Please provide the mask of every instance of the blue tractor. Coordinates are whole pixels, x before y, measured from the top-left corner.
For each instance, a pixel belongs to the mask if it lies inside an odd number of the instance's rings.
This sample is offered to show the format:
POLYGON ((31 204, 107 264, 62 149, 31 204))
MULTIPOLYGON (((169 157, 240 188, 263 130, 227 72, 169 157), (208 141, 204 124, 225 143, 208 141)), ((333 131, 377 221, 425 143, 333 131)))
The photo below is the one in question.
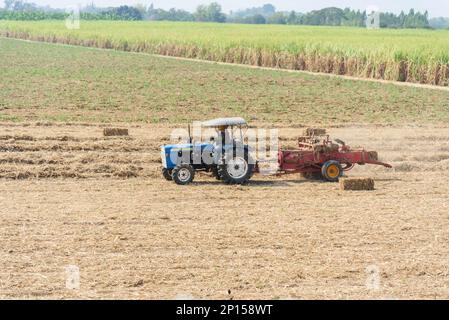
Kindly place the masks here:
POLYGON ((256 164, 250 154, 250 149, 248 145, 244 144, 242 129, 248 126, 246 122, 243 118, 220 118, 201 123, 202 127, 215 129, 216 135, 207 142, 201 142, 193 141, 190 135, 188 143, 167 145, 161 146, 162 167, 162 173, 164 178, 169 181, 173 181, 177 184, 182 185, 186 185, 192 182, 195 176, 195 172, 199 171, 210 172, 216 179, 228 184, 243 184, 249 181, 255 172, 256 164))

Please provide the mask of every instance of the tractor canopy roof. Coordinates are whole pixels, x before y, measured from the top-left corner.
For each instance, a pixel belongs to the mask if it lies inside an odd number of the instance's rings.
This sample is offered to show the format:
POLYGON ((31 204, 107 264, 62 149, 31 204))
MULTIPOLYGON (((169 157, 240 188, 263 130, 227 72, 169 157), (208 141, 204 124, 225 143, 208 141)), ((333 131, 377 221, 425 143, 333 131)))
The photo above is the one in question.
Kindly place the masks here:
POLYGON ((202 123, 203 128, 204 127, 219 127, 224 126, 228 127, 229 126, 240 126, 247 125, 247 123, 243 118, 237 117, 233 117, 235 118, 220 118, 207 121, 202 123))

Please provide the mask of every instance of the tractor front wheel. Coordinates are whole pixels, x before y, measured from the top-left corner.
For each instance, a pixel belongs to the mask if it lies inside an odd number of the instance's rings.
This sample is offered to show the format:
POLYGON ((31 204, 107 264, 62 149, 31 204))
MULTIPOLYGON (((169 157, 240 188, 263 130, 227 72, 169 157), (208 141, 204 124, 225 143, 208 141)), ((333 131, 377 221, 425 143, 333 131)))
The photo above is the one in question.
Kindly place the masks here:
POLYGON ((183 164, 183 165, 176 166, 173 170, 172 175, 173 180, 176 184, 181 185, 185 185, 190 184, 193 180, 195 175, 195 171, 193 167, 192 166, 187 164, 183 164))
POLYGON ((166 168, 162 168, 162 174, 164 178, 168 181, 172 181, 173 180, 172 175, 172 170, 170 170, 166 168))
POLYGON ((324 179, 330 182, 338 182, 340 177, 342 177, 343 173, 343 169, 341 165, 338 161, 337 161, 332 160, 327 162, 322 166, 322 175, 324 179))

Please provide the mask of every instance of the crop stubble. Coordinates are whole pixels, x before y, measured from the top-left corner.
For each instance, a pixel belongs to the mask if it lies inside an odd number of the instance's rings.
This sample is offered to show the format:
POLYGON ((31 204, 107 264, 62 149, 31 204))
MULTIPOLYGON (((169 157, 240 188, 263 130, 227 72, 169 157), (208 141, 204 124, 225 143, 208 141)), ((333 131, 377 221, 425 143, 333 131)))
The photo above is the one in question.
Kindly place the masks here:
POLYGON ((0 174, 0 242, 0 298, 173 298, 179 295, 191 295, 198 298, 448 298, 448 199, 449 131, 447 124, 447 93, 356 82, 204 65, 109 52, 95 52, 82 48, 66 48, 0 40, 1 68, 5 75, 0 84, 0 174), (353 146, 362 145, 378 151, 380 159, 395 165, 393 170, 376 167, 357 167, 351 176, 376 178, 376 190, 371 192, 338 191, 338 184, 302 180, 298 175, 277 178, 257 177, 247 186, 225 186, 209 177, 198 175, 195 183, 184 188, 163 180, 159 172, 159 146, 165 142, 175 124, 145 124, 154 119, 180 123, 219 115, 243 115, 257 127, 280 126, 282 145, 292 148, 305 126, 329 124, 329 133, 353 146), (66 265, 78 265, 81 273, 80 291, 65 289, 65 269, 66 265), (104 125, 130 127, 130 137, 103 137, 104 125), (380 272, 380 287, 376 290, 365 285, 373 264, 380 272), (369 123, 415 123, 408 126, 347 125, 348 122, 369 123), (187 77, 184 81, 176 77, 180 72, 187 77))
MULTIPOLYGON (((365 145, 378 150, 381 160, 391 162, 396 169, 390 170, 379 167, 359 167, 350 176, 376 178, 376 190, 371 192, 339 191, 338 184, 306 181, 296 175, 279 178, 257 177, 247 186, 225 186, 201 174, 195 183, 185 188, 164 180, 158 172, 159 144, 166 140, 172 127, 164 125, 135 125, 129 138, 103 139, 101 127, 70 125, 41 126, 4 124, 1 128, 2 145, 16 144, 15 151, 0 151, 1 175, 2 218, 0 235, 3 246, 0 262, 0 297, 47 298, 173 298, 183 293, 200 298, 425 298, 448 298, 448 233, 449 219, 447 173, 449 146, 448 142, 449 129, 440 126, 436 137, 434 127, 378 127, 374 126, 331 128, 329 133, 354 145, 365 145), (81 290, 72 291, 65 288, 65 265, 78 265, 81 272, 81 290), (380 271, 381 287, 376 291, 365 286, 369 275, 365 270, 374 264, 380 271), (133 167, 142 168, 126 179, 99 167, 133 167), (24 172, 44 172, 50 167, 56 176, 42 175, 17 177, 24 172), (71 176, 65 173, 78 166, 84 168, 83 175, 71 176), (440 156, 425 158, 429 153, 440 156)), ((294 144, 300 129, 282 128, 281 135, 283 145, 294 144)))

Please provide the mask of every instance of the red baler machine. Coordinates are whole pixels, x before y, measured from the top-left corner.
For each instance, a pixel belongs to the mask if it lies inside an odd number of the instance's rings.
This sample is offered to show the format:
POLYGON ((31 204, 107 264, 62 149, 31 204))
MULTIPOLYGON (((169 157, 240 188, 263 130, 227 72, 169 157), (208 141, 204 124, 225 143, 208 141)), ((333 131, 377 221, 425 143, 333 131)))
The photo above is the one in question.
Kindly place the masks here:
POLYGON ((298 142, 298 149, 292 150, 280 150, 278 157, 279 170, 278 174, 300 173, 307 178, 323 178, 329 181, 337 181, 342 176, 344 171, 350 171, 356 164, 361 165, 370 164, 383 166, 389 168, 393 168, 389 164, 378 161, 378 153, 374 151, 367 151, 364 149, 353 149, 340 140, 331 141, 324 129, 308 129, 305 136, 299 137, 298 142))

